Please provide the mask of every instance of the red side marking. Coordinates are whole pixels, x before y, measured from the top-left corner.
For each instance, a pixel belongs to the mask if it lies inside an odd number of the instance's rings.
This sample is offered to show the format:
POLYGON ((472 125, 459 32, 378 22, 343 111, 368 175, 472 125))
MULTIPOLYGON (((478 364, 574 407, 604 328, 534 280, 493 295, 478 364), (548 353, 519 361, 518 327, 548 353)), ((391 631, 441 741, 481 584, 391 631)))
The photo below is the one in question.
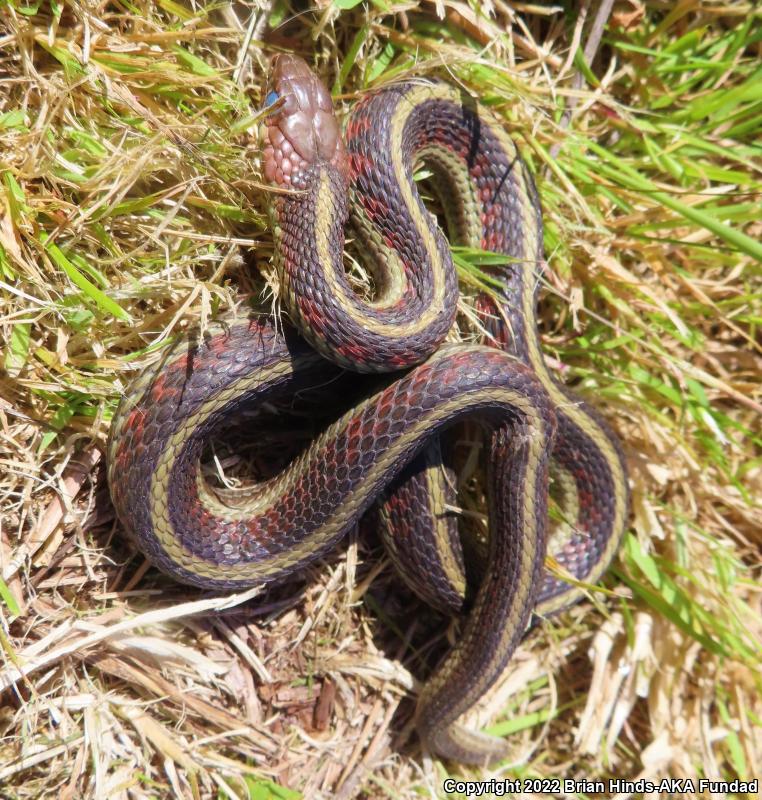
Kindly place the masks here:
POLYGON ((305 297, 298 298, 299 305, 299 309, 303 317, 312 329, 318 332, 321 338, 325 338, 323 333, 326 329, 326 318, 317 305, 311 300, 305 297))
MULTIPOLYGON (((121 470, 125 467, 129 460, 129 451, 126 445, 126 441, 124 439, 118 447, 115 460, 118 469, 121 470)), ((117 481, 117 487, 120 482, 117 481)))
POLYGON ((198 521, 199 527, 204 530, 210 530, 213 526, 214 518, 206 508, 198 502, 197 504, 194 504, 194 513, 198 521))
POLYGON ((367 196, 363 198, 363 206, 369 219, 374 221, 377 215, 376 210, 376 203, 374 199, 367 196))
POLYGON ((379 217, 384 217, 388 212, 388 206, 384 201, 377 198, 366 195, 362 199, 365 210, 368 216, 372 221, 379 217))
POLYGON ((350 175, 352 179, 356 179, 359 175, 370 175, 373 170, 373 162, 370 157, 363 153, 354 152, 349 155, 349 161, 350 175))
POLYGON ((347 441, 352 447, 356 447, 357 443, 352 441, 355 439, 359 440, 361 436, 361 421, 359 417, 355 415, 351 420, 347 426, 345 435, 347 441))
MULTIPOLYGON (((260 527, 269 532, 281 533, 280 532, 283 526, 282 523, 281 516, 275 508, 271 508, 263 517, 260 527)), ((258 532, 255 527, 250 526, 249 529, 252 535, 256 535, 258 532)), ((267 538, 271 538, 269 535, 267 538)))
POLYGON ((362 103, 360 106, 355 108, 355 112, 347 128, 346 139, 349 140, 366 133, 370 130, 370 120, 368 116, 363 113, 356 113, 364 108, 362 103))
POLYGON ((353 361, 364 361, 367 357, 367 350, 361 346, 347 342, 347 343, 341 345, 337 348, 339 353, 353 361))
POLYGON ((132 410, 127 419, 126 423, 126 427, 130 429, 134 435, 142 435, 145 419, 145 413, 143 409, 139 407, 137 407, 132 410))
POLYGON ((170 365, 169 370, 171 372, 179 372, 186 373, 188 369, 189 361, 189 356, 187 353, 181 357, 170 365))
POLYGON ((492 231, 483 239, 483 249, 495 252, 499 252, 503 237, 496 232, 492 231))
POLYGON ((207 345, 207 349, 212 352, 219 355, 225 351, 229 344, 229 337, 227 333, 222 333, 210 340, 207 345))
POLYGON ((157 403, 161 402, 164 393, 166 380, 166 374, 161 374, 154 383, 151 389, 151 397, 153 401, 157 403))
POLYGON ((594 525, 602 521, 600 512, 594 505, 594 497, 592 492, 585 490, 581 490, 579 493, 579 499, 580 507, 592 523, 594 525))

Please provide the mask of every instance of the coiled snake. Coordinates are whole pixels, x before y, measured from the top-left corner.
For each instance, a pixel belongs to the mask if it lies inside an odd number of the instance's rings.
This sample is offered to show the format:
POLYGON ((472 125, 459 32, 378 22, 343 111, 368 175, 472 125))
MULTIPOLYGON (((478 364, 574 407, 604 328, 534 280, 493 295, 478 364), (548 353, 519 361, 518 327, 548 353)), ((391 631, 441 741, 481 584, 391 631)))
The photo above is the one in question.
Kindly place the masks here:
POLYGON ((447 491, 436 441, 438 433, 458 420, 474 417, 490 428, 487 488, 490 532, 486 564, 459 641, 423 687, 417 710, 418 730, 429 748, 445 758, 479 764, 505 755, 505 742, 459 726, 458 720, 498 679, 526 628, 531 610, 547 615, 577 600, 581 590, 545 572, 549 468, 561 490, 567 537, 554 558, 578 581, 597 582, 613 556, 627 521, 628 493, 624 462, 615 437, 593 411, 555 382, 544 364, 535 321, 536 290, 543 266, 541 214, 534 184, 513 143, 494 119, 462 92, 442 83, 420 80, 391 85, 364 97, 351 111, 343 143, 327 91, 300 58, 280 55, 273 64, 262 132, 264 178, 284 191, 271 196, 276 259, 288 313, 303 335, 279 332, 267 317, 229 321, 175 345, 161 363, 143 372, 126 392, 113 422, 109 444, 109 478, 114 506, 125 528, 152 563, 182 582, 225 591, 285 579, 330 549, 379 498, 389 552, 406 581, 422 596, 444 610, 459 611, 466 587, 459 538, 442 518, 447 491), (345 369, 395 374, 339 417, 281 472, 258 487, 244 504, 228 505, 204 482, 199 463, 206 439, 232 415, 331 381, 345 369), (418 196, 413 169, 424 160, 438 186, 451 235, 463 243, 506 255, 499 302, 482 298, 483 321, 493 335, 488 344, 442 344, 455 319, 458 287, 447 242, 418 196), (368 302, 352 291, 343 263, 344 227, 351 209, 353 230, 376 281, 376 295, 368 302))

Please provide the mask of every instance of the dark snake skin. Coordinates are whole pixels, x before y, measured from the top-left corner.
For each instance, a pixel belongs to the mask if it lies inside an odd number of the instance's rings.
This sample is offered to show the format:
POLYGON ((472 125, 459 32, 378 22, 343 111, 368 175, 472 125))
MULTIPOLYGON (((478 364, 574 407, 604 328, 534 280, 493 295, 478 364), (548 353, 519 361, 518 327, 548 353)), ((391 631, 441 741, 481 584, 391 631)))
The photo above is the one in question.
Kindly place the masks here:
POLYGON ((499 678, 524 631, 539 593, 539 613, 551 613, 579 598, 581 591, 556 578, 542 577, 546 547, 549 453, 573 490, 574 526, 559 559, 578 580, 595 582, 609 563, 623 530, 627 507, 626 474, 617 442, 596 415, 560 388, 544 366, 534 316, 537 286, 543 268, 540 208, 533 182, 510 139, 471 100, 440 84, 407 82, 372 94, 356 105, 347 124, 345 150, 330 114, 330 96, 300 58, 285 56, 275 62, 270 116, 264 127, 264 175, 287 192, 272 196, 276 260, 289 313, 307 339, 333 366, 291 333, 281 336, 267 319, 237 320, 175 345, 163 361, 141 374, 120 403, 109 440, 109 477, 114 505, 125 528, 152 562, 181 581, 222 591, 286 579, 329 550, 379 497, 395 510, 397 526, 408 525, 408 535, 398 537, 393 557, 405 579, 441 608, 453 610, 461 605, 465 582, 457 535, 450 531, 450 571, 443 569, 442 548, 412 505, 421 475, 414 461, 441 430, 459 420, 473 417, 490 428, 487 487, 490 527, 487 559, 459 641, 422 688, 417 711, 418 730, 431 751, 454 760, 482 765, 506 754, 505 742, 463 729, 457 721, 499 678), (330 382, 340 374, 339 366, 373 372, 406 369, 344 413, 283 471, 263 485, 244 507, 229 508, 201 479, 199 461, 206 441, 233 415, 330 382), (450 201, 444 208, 454 235, 466 243, 510 256, 498 273, 505 285, 496 305, 485 297, 480 305, 494 345, 439 345, 453 324, 458 286, 446 242, 420 199, 413 175, 418 159, 425 158, 450 201), (354 295, 343 269, 342 253, 348 188, 352 194, 353 226, 366 251, 384 263, 374 267, 379 292, 371 302, 354 295))

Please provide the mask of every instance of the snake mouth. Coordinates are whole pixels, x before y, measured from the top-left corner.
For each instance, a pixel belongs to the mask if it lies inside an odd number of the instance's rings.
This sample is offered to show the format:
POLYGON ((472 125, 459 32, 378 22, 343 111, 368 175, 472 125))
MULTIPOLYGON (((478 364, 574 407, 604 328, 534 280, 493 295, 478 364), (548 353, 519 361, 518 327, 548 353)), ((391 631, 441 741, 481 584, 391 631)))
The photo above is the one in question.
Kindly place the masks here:
POLYGON ((273 107, 273 112, 267 117, 262 134, 264 176, 267 182, 283 188, 301 188, 303 174, 312 167, 321 163, 340 165, 344 157, 344 147, 330 94, 324 83, 319 79, 302 58, 289 54, 279 54, 273 57, 266 89, 265 107, 273 107))

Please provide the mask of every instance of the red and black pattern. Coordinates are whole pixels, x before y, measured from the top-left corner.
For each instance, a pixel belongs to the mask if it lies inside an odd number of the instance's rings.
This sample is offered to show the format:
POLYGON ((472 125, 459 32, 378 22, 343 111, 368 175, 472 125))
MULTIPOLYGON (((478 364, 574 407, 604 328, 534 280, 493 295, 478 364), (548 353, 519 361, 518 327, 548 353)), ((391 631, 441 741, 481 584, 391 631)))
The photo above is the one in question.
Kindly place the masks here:
MULTIPOLYGON (((178 579, 206 587, 229 588, 282 579, 282 572, 267 572, 266 561, 288 552, 319 529, 332 526, 340 510, 350 504, 353 512, 300 565, 319 557, 341 537, 438 431, 466 415, 513 427, 527 437, 533 428, 523 412, 506 401, 486 398, 484 389, 510 388, 538 409, 544 420, 543 436, 552 435, 554 420, 546 395, 531 370, 511 362, 502 353, 486 348, 450 349, 395 380, 342 418, 329 437, 316 440, 265 512, 242 519, 230 519, 207 508, 198 494, 198 469, 204 445, 228 420, 246 407, 263 406, 334 380, 341 371, 310 351, 294 336, 279 337, 264 318, 238 324, 201 342, 179 342, 151 383, 147 383, 129 412, 119 412, 112 434, 110 467, 113 503, 123 523, 149 559, 178 579), (173 536, 184 549, 220 573, 218 580, 183 569, 165 551, 151 515, 151 483, 158 465, 181 426, 210 403, 214 407, 182 442, 173 458, 164 489, 173 536), (388 450, 401 441, 406 444, 400 458, 369 483, 369 474, 388 450), (226 567, 259 562, 266 565, 260 576, 243 580, 225 576, 226 567), (236 391, 232 400, 215 406, 214 398, 259 371, 265 378, 253 388, 236 391), (431 422, 415 438, 408 438, 411 427, 429 417, 431 422), (275 364, 287 364, 289 369, 268 380, 267 369, 275 364), (444 415, 438 410, 459 397, 463 399, 444 415)), ((518 487, 506 487, 506 498, 518 487)))
MULTIPOLYGON (((477 309, 490 336, 484 342, 510 353, 535 369, 529 344, 540 350, 536 317, 525 314, 523 299, 528 287, 534 308, 544 268, 541 209, 534 180, 515 148, 509 150, 493 129, 494 120, 483 116, 470 98, 464 96, 461 104, 440 97, 415 104, 405 124, 402 152, 413 155, 434 144, 455 156, 468 172, 478 202, 481 225, 480 247, 509 257, 503 267, 493 269, 502 285, 496 301, 486 294, 477 298, 477 309), (533 216, 534 239, 527 243, 527 211, 533 216)), ((545 371, 547 379, 555 382, 564 403, 558 407, 558 433, 552 459, 575 479, 579 505, 572 532, 561 551, 552 555, 574 578, 584 581, 609 545, 616 509, 614 467, 623 475, 627 473, 618 439, 595 410, 560 385, 545 371), (605 458, 597 443, 564 408, 567 402, 583 412, 586 423, 609 442, 619 463, 615 465, 605 458)), ((406 471, 406 480, 387 501, 386 519, 396 521, 384 536, 394 541, 408 572, 407 581, 427 600, 446 582, 434 559, 422 560, 419 552, 437 547, 434 542, 422 543, 427 527, 422 521, 419 501, 426 496, 423 461, 417 461, 406 471), (397 531, 408 528, 415 531, 415 536, 401 536, 397 531)), ((360 199, 368 215, 377 219, 390 178, 382 169, 383 180, 364 178, 377 168, 372 138, 393 96, 395 107, 405 95, 420 89, 420 84, 405 84, 368 96, 353 111, 347 130, 347 149, 354 174, 360 174, 360 199)), ((538 595, 538 606, 569 590, 567 583, 547 572, 538 595)), ((458 182, 442 170, 440 182, 452 195, 449 205, 465 207, 464 199, 453 199, 458 191, 458 182)), ((451 588, 434 602, 440 607, 453 609, 458 607, 451 588)))
MULTIPOLYGON (((456 722, 500 676, 523 633, 535 602, 571 597, 567 584, 543 575, 547 519, 549 453, 573 480, 580 507, 573 534, 559 560, 577 579, 597 578, 606 566, 623 531, 627 499, 626 474, 619 444, 597 416, 555 383, 543 363, 533 311, 543 260, 540 209, 534 184, 516 150, 471 101, 432 88, 427 98, 419 82, 390 87, 358 103, 348 126, 349 139, 345 153, 324 86, 312 98, 304 88, 318 85, 305 64, 295 57, 281 57, 284 80, 264 156, 266 178, 301 190, 277 197, 274 206, 277 259, 292 316, 319 351, 341 365, 372 372, 409 368, 351 405, 283 471, 263 485, 264 499, 236 512, 205 494, 199 466, 206 440, 245 408, 259 408, 336 380, 343 373, 289 332, 282 336, 263 318, 215 329, 207 339, 189 339, 173 346, 164 362, 139 377, 116 413, 109 444, 109 479, 115 507, 124 526, 152 562, 181 581, 208 588, 231 589, 284 579, 328 550, 384 492, 392 526, 407 533, 397 539, 397 560, 411 554, 412 569, 402 572, 439 606, 454 610, 459 602, 443 569, 425 569, 435 541, 415 523, 413 498, 421 476, 414 460, 446 427, 471 416, 491 428, 486 486, 490 527, 489 550, 463 636, 421 691, 417 725, 427 744, 441 756, 481 764, 505 753, 501 742, 480 739, 459 729, 456 722), (459 345, 436 350, 453 323, 458 284, 446 242, 425 209, 412 181, 416 158, 434 145, 458 160, 470 179, 470 197, 477 199, 481 247, 508 256, 499 274, 505 287, 493 309, 506 325, 496 327, 495 347, 459 345), (394 303, 366 304, 353 294, 341 266, 348 185, 384 245, 394 250, 405 271, 404 287, 394 303), (433 288, 438 278, 444 288, 440 298, 433 288), (385 335, 398 324, 400 336, 385 335)), ((455 567, 462 569, 462 556, 453 537, 455 567)))

